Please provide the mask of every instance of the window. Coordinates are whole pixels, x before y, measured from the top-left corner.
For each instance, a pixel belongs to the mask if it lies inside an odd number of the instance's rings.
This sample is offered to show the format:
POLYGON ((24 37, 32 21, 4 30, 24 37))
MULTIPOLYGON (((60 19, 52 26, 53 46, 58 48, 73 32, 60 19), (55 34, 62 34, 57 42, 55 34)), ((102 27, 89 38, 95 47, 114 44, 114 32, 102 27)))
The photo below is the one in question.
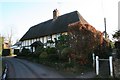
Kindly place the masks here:
POLYGON ((52 34, 52 40, 54 41, 56 37, 55 33, 53 36, 52 34))
POLYGON ((47 40, 52 40, 52 35, 48 36, 47 35, 47 40))
POLYGON ((59 33, 55 35, 58 36, 55 38, 59 39, 57 38, 62 34, 59 33))

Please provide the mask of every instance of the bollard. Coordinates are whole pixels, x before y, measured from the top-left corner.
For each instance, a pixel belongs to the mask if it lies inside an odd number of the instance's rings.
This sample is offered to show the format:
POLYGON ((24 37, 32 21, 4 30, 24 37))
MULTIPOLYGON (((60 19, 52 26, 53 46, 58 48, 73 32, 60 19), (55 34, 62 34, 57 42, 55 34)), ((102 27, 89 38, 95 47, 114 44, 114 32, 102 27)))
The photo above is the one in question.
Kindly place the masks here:
POLYGON ((100 57, 96 56, 96 75, 99 75, 99 58, 100 57))

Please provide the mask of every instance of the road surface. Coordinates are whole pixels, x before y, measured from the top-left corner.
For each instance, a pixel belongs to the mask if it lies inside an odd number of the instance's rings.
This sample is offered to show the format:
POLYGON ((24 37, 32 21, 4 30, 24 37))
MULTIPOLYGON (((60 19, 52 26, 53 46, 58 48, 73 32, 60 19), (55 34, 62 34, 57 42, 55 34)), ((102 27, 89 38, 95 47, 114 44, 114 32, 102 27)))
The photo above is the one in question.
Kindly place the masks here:
MULTIPOLYGON (((82 75, 73 76, 75 77, 71 76, 67 77, 64 75, 58 72, 54 69, 40 64, 33 63, 29 61, 21 59, 10 57, 6 57, 2 59, 4 63, 6 63, 8 66, 8 70, 7 77, 10 78, 63 78, 65 79, 63 80, 68 80, 64 78, 93 78, 96 76, 94 71, 81 74, 82 75)), ((100 78, 108 78, 109 76, 109 68, 108 61, 104 62, 100 65, 100 78)))
POLYGON ((8 57, 9 58, 4 58, 3 60, 8 66, 8 75, 7 73, 8 78, 63 78, 63 76, 59 73, 55 71, 55 70, 45 66, 38 64, 32 63, 28 61, 20 59, 8 57))

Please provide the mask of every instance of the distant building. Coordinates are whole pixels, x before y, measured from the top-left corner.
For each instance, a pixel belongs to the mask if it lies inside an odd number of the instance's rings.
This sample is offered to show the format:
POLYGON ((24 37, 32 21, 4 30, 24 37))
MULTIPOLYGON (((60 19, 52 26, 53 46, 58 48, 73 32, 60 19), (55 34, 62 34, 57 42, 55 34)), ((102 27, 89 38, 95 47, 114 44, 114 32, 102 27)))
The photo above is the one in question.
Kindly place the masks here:
POLYGON ((48 40, 53 40, 53 42, 56 37, 56 39, 62 34, 63 34, 67 35, 68 29, 68 25, 76 22, 80 22, 79 21, 85 24, 88 24, 86 20, 80 15, 78 11, 71 12, 60 16, 59 13, 59 12, 56 8, 53 12, 53 19, 51 19, 47 21, 43 22, 31 27, 24 35, 20 40, 21 44, 21 47, 25 47, 29 46, 28 47, 32 44, 37 41, 40 41, 45 44, 48 40))
MULTIPOLYGON (((6 55, 8 53, 4 52, 7 50, 8 51, 12 50, 11 49, 10 44, 11 44, 10 41, 5 39, 5 37, 0 36, 0 56, 1 54, 4 55, 2 54, 6 55)), ((9 54, 8 55, 11 53, 9 51, 9 54)))
POLYGON ((0 54, 2 54, 3 47, 4 41, 4 37, 0 36, 0 54))
POLYGON ((8 42, 4 42, 3 47, 3 49, 10 49, 10 46, 8 42))

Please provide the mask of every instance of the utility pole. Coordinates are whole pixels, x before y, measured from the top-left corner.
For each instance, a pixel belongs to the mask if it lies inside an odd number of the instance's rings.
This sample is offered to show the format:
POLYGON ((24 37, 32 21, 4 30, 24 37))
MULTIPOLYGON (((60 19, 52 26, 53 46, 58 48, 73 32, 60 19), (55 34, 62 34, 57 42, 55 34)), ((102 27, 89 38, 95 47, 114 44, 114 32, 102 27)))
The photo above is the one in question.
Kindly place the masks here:
POLYGON ((118 30, 120 30, 120 0, 118 3, 118 30))
POLYGON ((105 30, 105 40, 107 38, 107 34, 106 27, 106 18, 104 18, 104 22, 105 30))

